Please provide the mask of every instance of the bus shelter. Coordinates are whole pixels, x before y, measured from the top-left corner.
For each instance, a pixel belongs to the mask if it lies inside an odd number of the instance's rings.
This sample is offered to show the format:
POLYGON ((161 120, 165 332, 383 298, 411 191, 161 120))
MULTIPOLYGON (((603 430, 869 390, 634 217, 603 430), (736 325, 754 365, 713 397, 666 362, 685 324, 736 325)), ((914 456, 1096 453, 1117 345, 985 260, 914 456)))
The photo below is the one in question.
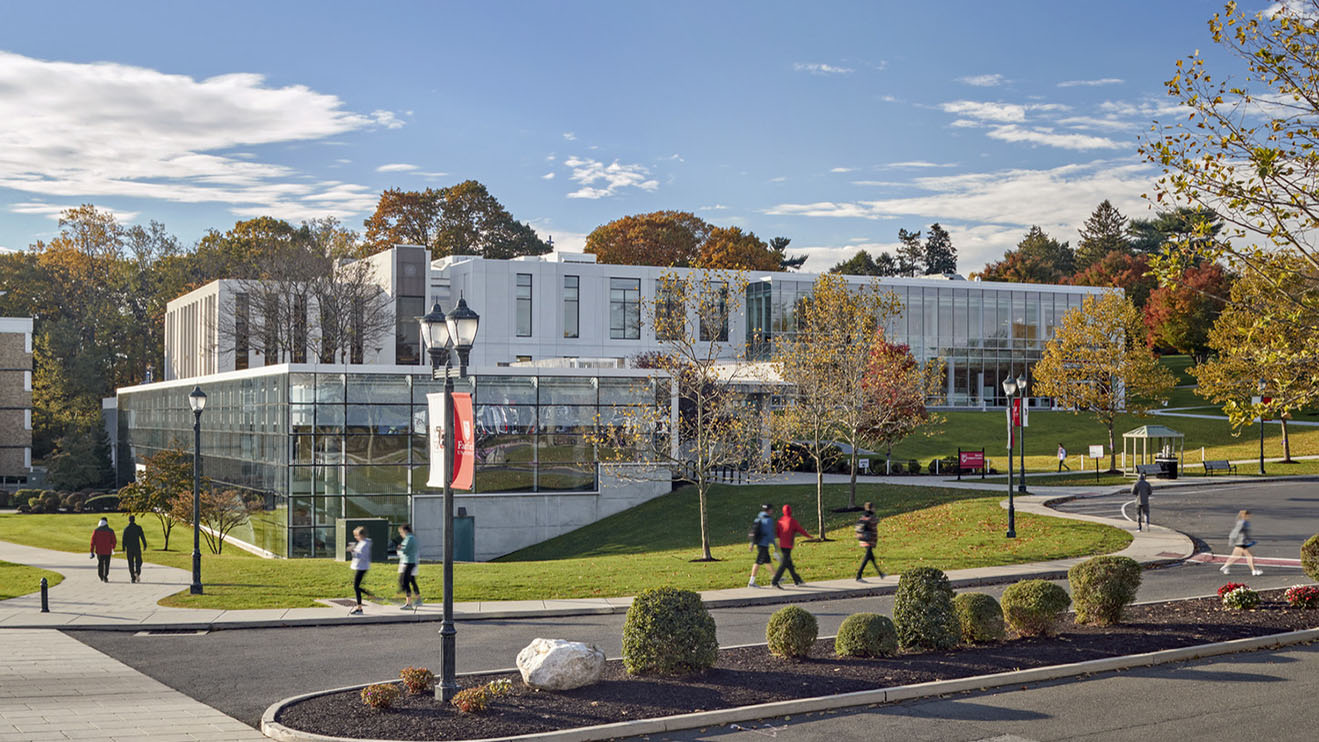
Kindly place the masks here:
POLYGON ((1178 470, 1182 468, 1184 460, 1184 434, 1161 425, 1144 425, 1123 434, 1123 446, 1122 467, 1125 474, 1129 476, 1137 476, 1140 467, 1146 468, 1157 465, 1159 475, 1176 478, 1178 470))

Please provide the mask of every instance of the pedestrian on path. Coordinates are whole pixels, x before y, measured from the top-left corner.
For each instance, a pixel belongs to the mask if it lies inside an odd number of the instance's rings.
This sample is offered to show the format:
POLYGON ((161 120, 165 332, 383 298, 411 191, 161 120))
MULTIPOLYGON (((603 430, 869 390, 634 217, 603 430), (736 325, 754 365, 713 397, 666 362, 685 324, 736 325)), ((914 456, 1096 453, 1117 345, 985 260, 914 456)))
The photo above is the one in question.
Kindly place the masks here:
POLYGON ((97 561, 98 577, 103 582, 108 582, 110 559, 117 545, 117 541, 114 531, 109 527, 107 519, 102 517, 92 535, 90 543, 90 553, 97 561))
POLYGON ((865 551, 862 561, 858 569, 856 580, 864 583, 863 577, 864 569, 868 563, 873 565, 878 576, 882 579, 885 575, 879 566, 873 552, 874 548, 877 544, 877 531, 878 519, 875 513, 871 502, 866 502, 862 513, 855 528, 859 544, 865 551))
POLYGON ((772 512, 773 506, 769 503, 761 504, 761 509, 755 518, 750 529, 749 549, 755 550, 756 555, 747 586, 753 588, 761 587, 756 583, 756 577, 762 565, 769 565, 771 561, 771 551, 776 533, 776 528, 772 512))
POLYGON ((1058 465, 1058 472, 1060 473, 1065 469, 1070 471, 1070 467, 1066 464, 1066 460, 1068 453, 1066 449, 1061 442, 1059 442, 1057 451, 1058 465))
POLYGON ((1253 554, 1250 549, 1257 543, 1252 537, 1249 517, 1251 511, 1242 509, 1239 513, 1234 526, 1229 535, 1229 543, 1235 548, 1220 571, 1224 574, 1229 574, 1230 567, 1244 556, 1252 575, 1262 575, 1262 570, 1256 568, 1253 554))
POLYGON ((1149 499, 1152 492, 1152 488, 1144 473, 1140 473, 1131 490, 1131 495, 1137 500, 1136 517, 1136 523, 1138 531, 1142 531, 1141 524, 1142 514, 1146 526, 1150 525, 1149 515, 1150 511, 1150 504, 1149 499))
POLYGON ((398 580, 399 590, 405 594, 405 603, 401 608, 402 610, 415 609, 422 605, 421 593, 416 577, 419 566, 419 545, 414 535, 410 524, 404 524, 398 528, 399 535, 402 539, 397 549, 399 557, 399 571, 398 580))
POLYGON ((122 543, 129 569, 131 582, 139 583, 143 561, 143 552, 148 548, 143 529, 135 521, 135 516, 129 514, 128 523, 123 532, 122 543))
POLYGON ((351 568, 354 572, 353 586, 355 591, 356 605, 349 613, 349 615, 361 615, 363 611, 362 597, 364 593, 375 597, 370 591, 362 587, 362 582, 371 564, 371 556, 372 540, 367 537, 365 527, 359 526, 353 531, 356 542, 349 550, 352 555, 351 568))
POLYGON ((772 580, 773 587, 782 589, 780 581, 785 571, 789 572, 795 584, 800 586, 803 582, 795 569, 791 556, 795 538, 797 534, 807 537, 811 536, 792 515, 792 509, 790 505, 785 504, 782 509, 783 516, 776 522, 776 532, 781 553, 781 559, 780 564, 772 580))

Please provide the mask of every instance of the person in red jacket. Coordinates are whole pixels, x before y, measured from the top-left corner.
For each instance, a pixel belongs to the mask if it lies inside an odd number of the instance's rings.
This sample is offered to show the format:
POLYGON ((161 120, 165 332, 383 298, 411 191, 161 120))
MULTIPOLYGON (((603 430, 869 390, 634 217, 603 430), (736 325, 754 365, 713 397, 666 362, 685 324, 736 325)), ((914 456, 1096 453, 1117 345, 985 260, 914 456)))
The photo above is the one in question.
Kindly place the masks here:
POLYGON ((107 518, 101 518, 97 527, 93 532, 90 544, 90 552, 97 560, 98 576, 102 582, 108 582, 108 577, 111 557, 117 545, 117 539, 113 529, 109 528, 107 518))
POLYGON ((794 540, 797 534, 807 537, 811 536, 792 515, 792 510, 790 505, 785 504, 782 509, 783 516, 776 521, 776 533, 781 554, 781 561, 772 581, 772 585, 776 588, 783 589, 780 580, 785 570, 789 572, 796 585, 801 585, 802 581, 796 570, 791 558, 791 554, 794 544, 794 540))

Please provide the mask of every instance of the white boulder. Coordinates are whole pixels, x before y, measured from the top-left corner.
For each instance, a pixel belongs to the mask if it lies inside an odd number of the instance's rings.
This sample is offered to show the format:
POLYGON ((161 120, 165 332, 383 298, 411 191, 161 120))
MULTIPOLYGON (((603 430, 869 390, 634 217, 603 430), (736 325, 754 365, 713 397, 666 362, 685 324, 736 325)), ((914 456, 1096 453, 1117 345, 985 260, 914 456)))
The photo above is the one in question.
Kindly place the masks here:
POLYGON ((600 678, 606 658, 602 650, 593 645, 565 640, 537 638, 517 654, 516 663, 524 682, 530 687, 543 690, 568 690, 596 683, 600 678))

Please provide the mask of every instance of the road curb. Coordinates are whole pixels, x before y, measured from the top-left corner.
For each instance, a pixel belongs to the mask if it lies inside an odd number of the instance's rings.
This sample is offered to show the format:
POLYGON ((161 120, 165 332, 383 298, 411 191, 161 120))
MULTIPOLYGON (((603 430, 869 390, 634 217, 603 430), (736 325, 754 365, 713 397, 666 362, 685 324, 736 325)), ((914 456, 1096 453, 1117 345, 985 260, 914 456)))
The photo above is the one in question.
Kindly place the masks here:
MULTIPOLYGON (((788 715, 926 698, 948 694, 991 689, 1171 663, 1262 649, 1272 649, 1319 641, 1319 627, 1258 637, 1008 672, 747 706, 525 735, 485 738, 479 742, 586 742, 683 730, 788 715)), ((286 727, 275 720, 282 708, 300 701, 333 693, 359 689, 366 685, 354 685, 293 696, 272 704, 262 715, 260 731, 268 737, 283 742, 387 742, 311 734, 286 727)), ((484 672, 463 675, 489 674, 484 672)))

